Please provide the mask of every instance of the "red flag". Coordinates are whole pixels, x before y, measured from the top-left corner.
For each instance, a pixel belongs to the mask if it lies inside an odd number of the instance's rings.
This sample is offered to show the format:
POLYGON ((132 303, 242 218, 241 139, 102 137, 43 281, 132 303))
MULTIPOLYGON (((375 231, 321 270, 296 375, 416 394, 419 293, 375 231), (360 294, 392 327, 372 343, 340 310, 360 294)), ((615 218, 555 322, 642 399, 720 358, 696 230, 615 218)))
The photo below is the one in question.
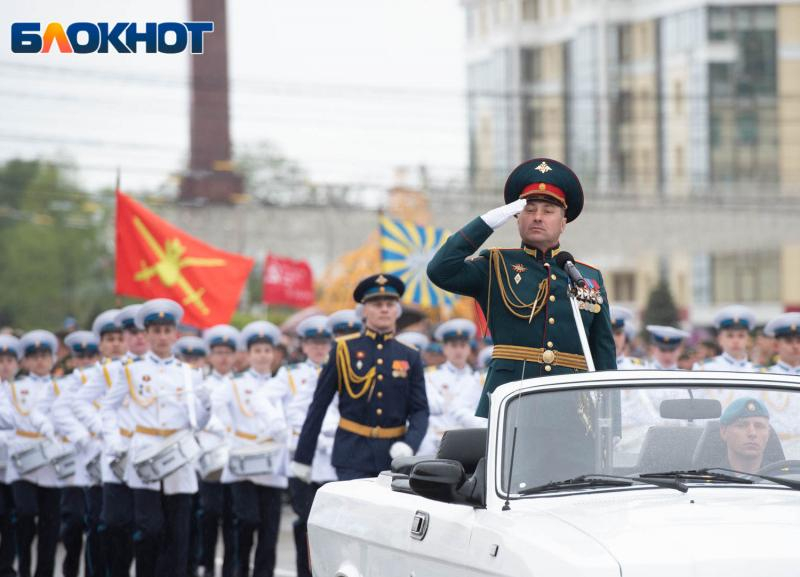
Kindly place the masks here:
POLYGON ((116 294, 146 298, 170 298, 184 306, 184 322, 201 328, 229 322, 235 310, 243 287, 254 264, 252 259, 216 249, 183 232, 117 190, 116 241, 116 294))
POLYGON ((313 274, 310 267, 306 261, 280 257, 268 254, 265 261, 263 277, 263 302, 269 304, 281 304, 298 308, 303 308, 314 304, 313 274))

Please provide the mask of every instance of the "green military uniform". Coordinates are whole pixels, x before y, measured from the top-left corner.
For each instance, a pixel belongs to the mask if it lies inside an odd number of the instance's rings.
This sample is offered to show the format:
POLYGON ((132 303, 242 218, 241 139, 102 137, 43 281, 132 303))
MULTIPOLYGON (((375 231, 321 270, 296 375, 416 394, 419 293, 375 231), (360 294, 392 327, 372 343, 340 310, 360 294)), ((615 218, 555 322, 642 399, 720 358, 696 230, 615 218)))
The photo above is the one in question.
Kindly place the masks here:
MULTIPOLYGON (((493 229, 480 217, 470 222, 447 240, 429 263, 428 274, 433 283, 445 290, 475 298, 485 314, 494 343, 493 357, 476 414, 480 416, 488 416, 489 394, 500 385, 524 378, 583 371, 587 368, 567 293, 568 275, 556 264, 555 257, 561 249, 554 247, 545 253, 529 247, 484 250, 477 257, 469 258, 492 234, 493 229)), ((580 311, 596 370, 616 369, 616 356, 606 293, 600 271, 588 265, 575 263, 591 288, 602 296, 602 304, 580 311)), ((515 170, 506 186, 506 203, 529 196, 523 192, 533 185, 544 190, 541 181, 547 182, 547 190, 565 191, 567 198, 580 193, 580 199, 572 199, 573 210, 566 213, 567 220, 572 220, 582 204, 582 193, 579 182, 576 189, 570 178, 565 178, 561 166, 577 181, 572 172, 561 164, 548 159, 536 159, 515 170), (541 174, 529 168, 542 166, 546 160, 548 171, 541 174), (527 173, 519 174, 520 168, 527 166, 527 173)))

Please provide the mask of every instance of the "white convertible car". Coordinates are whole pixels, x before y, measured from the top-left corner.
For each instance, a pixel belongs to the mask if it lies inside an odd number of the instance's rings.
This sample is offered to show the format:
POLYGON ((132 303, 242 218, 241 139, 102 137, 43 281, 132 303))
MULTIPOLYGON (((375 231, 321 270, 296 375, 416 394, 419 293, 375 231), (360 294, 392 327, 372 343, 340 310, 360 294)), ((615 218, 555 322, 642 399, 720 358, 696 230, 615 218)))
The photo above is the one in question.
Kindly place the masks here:
POLYGON ((308 523, 312 573, 318 577, 462 577, 484 575, 574 577, 742 576, 797 577, 800 573, 800 378, 766 374, 629 371, 547 377, 504 385, 494 392, 488 428, 446 432, 435 460, 417 457, 395 461, 391 469, 376 478, 327 484, 317 494, 308 523))

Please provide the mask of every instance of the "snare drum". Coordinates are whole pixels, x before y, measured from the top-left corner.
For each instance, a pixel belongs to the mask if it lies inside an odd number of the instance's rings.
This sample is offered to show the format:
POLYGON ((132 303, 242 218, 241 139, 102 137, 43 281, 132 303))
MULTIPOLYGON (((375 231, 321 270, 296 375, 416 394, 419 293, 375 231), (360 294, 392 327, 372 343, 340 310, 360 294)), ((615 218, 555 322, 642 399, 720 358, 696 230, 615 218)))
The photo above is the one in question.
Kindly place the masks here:
POLYGON ((33 472, 51 463, 51 461, 61 455, 61 446, 48 440, 43 440, 32 445, 11 455, 11 460, 20 475, 25 475, 33 472))
POLYGON ((185 430, 169 436, 160 443, 142 450, 136 457, 133 465, 139 478, 145 483, 160 481, 183 466, 189 463, 198 456, 200 449, 191 431, 185 430))
POLYGON ((229 458, 229 450, 226 441, 214 435, 205 434, 197 438, 201 451, 197 463, 197 469, 202 479, 214 482, 219 481, 223 469, 229 458))
POLYGON ((112 459, 109 465, 110 468, 115 477, 121 482, 124 482, 125 474, 128 458, 127 452, 123 454, 112 459))
POLYGON ((76 454, 72 448, 60 447, 60 451, 58 455, 51 459, 51 463, 56 473, 58 479, 62 480, 74 475, 76 470, 76 454))
POLYGON ((270 474, 275 474, 278 470, 280 466, 280 458, 285 446, 274 443, 265 443, 251 446, 240 447, 231 450, 228 463, 229 469, 234 475, 241 476, 252 476, 270 474))

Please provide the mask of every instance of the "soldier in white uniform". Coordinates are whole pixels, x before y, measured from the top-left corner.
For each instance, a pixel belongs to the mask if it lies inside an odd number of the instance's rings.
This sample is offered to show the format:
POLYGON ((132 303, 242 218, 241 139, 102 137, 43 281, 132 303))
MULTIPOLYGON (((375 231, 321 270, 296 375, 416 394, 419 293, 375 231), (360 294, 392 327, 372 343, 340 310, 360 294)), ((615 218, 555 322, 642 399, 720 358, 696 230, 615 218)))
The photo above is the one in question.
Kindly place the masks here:
MULTIPOLYGON (((37 539, 36 576, 49 577, 53 576, 59 532, 60 498, 60 482, 53 466, 49 464, 28 473, 20 473, 13 463, 6 470, 6 483, 11 483, 17 518, 18 572, 21 577, 29 577, 31 573, 31 549, 33 538, 37 539)), ((56 337, 48 331, 34 330, 23 335, 20 344, 24 355, 23 364, 30 374, 21 380, 9 382, 7 391, 12 407, 11 415, 15 432, 9 443, 9 454, 14 455, 46 440, 56 442, 55 429, 50 419, 50 409, 60 389, 50 373, 55 362, 58 343, 56 337)))
POLYGON ((779 374, 800 375, 800 313, 794 312, 780 315, 767 324, 764 331, 766 335, 775 338, 777 344, 778 362, 770 367, 768 372, 779 374))
MULTIPOLYGON (((300 363, 283 367, 278 371, 275 380, 282 384, 288 384, 294 394, 287 409, 287 418, 290 431, 289 441, 290 459, 293 458, 294 449, 315 391, 319 374, 323 365, 328 359, 332 343, 332 334, 328 326, 328 318, 323 315, 316 315, 305 319, 297 326, 297 333, 301 340, 301 349, 307 360, 300 363)), ((331 451, 339 420, 338 403, 332 402, 326 413, 311 466, 311 483, 306 483, 294 477, 290 477, 289 486, 293 509, 298 516, 293 525, 296 553, 297 577, 310 577, 307 543, 307 520, 317 489, 327 482, 337 480, 336 472, 331 463, 331 451)))
MULTIPOLYGON (((53 404, 52 414, 57 433, 68 439, 76 454, 75 474, 65 479, 61 494, 61 540, 65 549, 62 571, 63 577, 77 577, 80 567, 84 531, 87 529, 89 489, 97 489, 95 523, 99 523, 99 508, 101 500, 100 478, 92 478, 88 466, 101 451, 100 443, 92 438, 86 426, 75 417, 71 408, 71 400, 80 388, 88 382, 99 358, 99 340, 94 332, 79 330, 67 335, 64 342, 70 353, 74 370, 57 381, 61 392, 53 404)), ((103 568, 94 564, 98 559, 98 551, 87 545, 85 559, 87 576, 97 575, 103 568)), ((93 533, 97 535, 97 525, 93 533)), ((95 538, 94 547, 98 545, 95 538)))
POLYGON ((0 334, 0 422, 0 468, 0 577, 15 577, 16 574, 13 565, 16 552, 16 533, 13 521, 14 510, 11 486, 5 483, 6 467, 11 466, 8 460, 8 450, 7 443, 9 436, 14 435, 12 408, 8 391, 10 382, 14 380, 18 371, 21 352, 19 340, 12 335, 0 334))
POLYGON ((636 334, 636 328, 633 312, 624 307, 611 305, 610 310, 611 324, 614 337, 617 356, 617 370, 631 370, 644 369, 645 365, 640 359, 633 357, 627 355, 629 346, 636 334))
MULTIPOLYGON (((236 567, 235 533, 230 486, 221 482, 201 479, 199 492, 201 512, 200 532, 201 536, 200 554, 198 564, 205 577, 213 577, 215 571, 216 549, 220 523, 222 527, 224 553, 222 571, 222 577, 233 577, 236 567)), ((203 383, 213 399, 230 386, 240 335, 238 330, 229 325, 217 325, 206 330, 203 335, 204 343, 209 352, 208 359, 211 371, 203 383)), ((206 429, 197 434, 202 447, 206 443, 210 446, 217 442, 220 435, 225 437, 233 425, 229 422, 223 422, 218 415, 214 412, 206 429)))
POLYGON ((204 370, 207 365, 208 348, 204 340, 199 337, 190 335, 179 338, 176 342, 173 348, 173 353, 182 361, 188 364, 194 368, 204 370))
MULTIPOLYGON (((115 452, 126 452, 132 433, 132 426, 127 404, 123 403, 109 420, 117 423, 118 428, 113 431, 104 431, 102 411, 102 399, 112 387, 115 380, 122 382, 125 377, 123 366, 133 361, 132 353, 128 349, 128 342, 137 341, 139 354, 146 350, 146 342, 138 329, 133 326, 135 313, 142 305, 130 305, 120 310, 111 308, 97 316, 93 323, 93 332, 98 336, 101 358, 87 380, 70 398, 70 406, 77 419, 84 424, 89 434, 102 440, 102 453, 100 459, 102 488, 100 498, 100 523, 98 529, 98 540, 103 551, 99 563, 105 562, 107 571, 111 577, 124 577, 129 575, 133 554, 132 532, 133 528, 133 498, 130 489, 113 471, 111 467, 115 452)), ((90 518, 96 516, 96 490, 91 490, 89 504, 90 518)))
POLYGON ((476 327, 472 321, 459 318, 442 323, 435 332, 435 339, 442 343, 443 351, 446 361, 439 366, 428 368, 425 372, 426 390, 430 413, 428 429, 417 454, 423 456, 436 454, 444 432, 451 429, 480 426, 485 426, 485 419, 474 416, 482 390, 479 373, 467 363, 471 352, 470 341, 475 337, 476 327))
POLYGON ((272 575, 275 567, 277 541, 280 523, 282 490, 288 486, 287 471, 288 456, 286 447, 288 428, 285 415, 284 396, 292 393, 273 390, 270 384, 274 348, 280 341, 281 333, 275 325, 266 321, 256 321, 245 326, 241 333, 241 347, 247 350, 250 367, 248 371, 231 379, 228 386, 213 392, 214 414, 223 421, 231 424, 231 452, 246 449, 258 450, 262 444, 265 450, 276 449, 273 458, 274 470, 270 473, 240 476, 231 471, 230 464, 223 470, 222 483, 230 483, 235 518, 237 522, 238 577, 250 576, 250 560, 254 534, 258 531, 258 540, 252 572, 253 576, 272 575))
POLYGON ((681 353, 684 340, 689 337, 689 333, 669 326, 653 325, 647 325, 646 329, 651 337, 651 359, 647 368, 657 370, 678 370, 678 360, 681 353))
MULTIPOLYGON (((133 426, 125 478, 133 491, 135 538, 134 542, 137 577, 184 575, 188 573, 190 519, 193 494, 197 492, 198 486, 193 463, 189 461, 159 481, 146 481, 140 477, 134 465, 139 459, 178 433, 197 430, 205 426, 210 416, 210 399, 202 385, 202 374, 172 356, 172 347, 177 339, 177 324, 183 316, 183 308, 170 299, 154 299, 144 303, 135 315, 135 323, 146 335, 150 350, 141 360, 123 366, 124 378, 116 380, 102 401, 105 432, 117 432, 119 427, 115 417, 116 411, 127 399, 133 426)), ((111 452, 123 454, 119 447, 113 447, 111 452)))
POLYGON ((750 309, 741 305, 731 305, 720 310, 715 316, 713 321, 717 334, 717 341, 723 352, 715 357, 695 364, 692 370, 715 371, 750 372, 755 370, 753 365, 748 359, 748 349, 751 331, 755 328, 755 315, 750 309))
POLYGON ((360 333, 363 327, 362 314, 355 309, 343 309, 335 312, 328 316, 328 322, 327 326, 334 338, 337 338, 351 334, 360 333))

